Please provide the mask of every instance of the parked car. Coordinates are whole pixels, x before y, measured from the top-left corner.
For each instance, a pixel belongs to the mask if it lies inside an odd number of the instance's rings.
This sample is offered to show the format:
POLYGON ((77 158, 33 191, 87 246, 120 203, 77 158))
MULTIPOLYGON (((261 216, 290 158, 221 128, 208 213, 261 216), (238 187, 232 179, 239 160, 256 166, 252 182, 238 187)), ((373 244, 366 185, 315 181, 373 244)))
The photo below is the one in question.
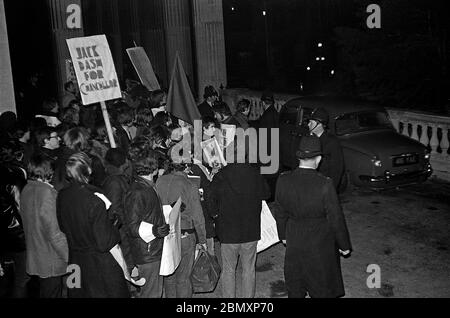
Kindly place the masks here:
POLYGON ((330 97, 299 97, 291 100, 284 104, 280 112, 280 161, 283 166, 292 169, 298 164, 295 153, 301 137, 308 133, 307 123, 313 110, 318 107, 322 107, 329 112, 329 130, 339 138, 343 151, 346 169, 346 173, 344 177, 344 189, 350 183, 354 185, 375 188, 381 188, 425 181, 432 173, 429 153, 424 145, 417 141, 398 133, 393 126, 385 109, 379 105, 354 99, 330 97))

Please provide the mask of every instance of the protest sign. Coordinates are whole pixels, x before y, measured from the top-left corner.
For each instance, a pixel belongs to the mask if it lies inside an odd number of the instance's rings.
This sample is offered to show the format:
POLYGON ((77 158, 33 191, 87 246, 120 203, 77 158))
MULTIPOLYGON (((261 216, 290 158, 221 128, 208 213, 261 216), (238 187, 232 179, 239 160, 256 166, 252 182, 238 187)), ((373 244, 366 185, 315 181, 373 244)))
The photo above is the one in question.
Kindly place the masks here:
POLYGON ((72 61, 83 105, 88 105, 93 103, 100 102, 105 124, 112 149, 116 147, 109 118, 106 107, 105 101, 122 97, 118 79, 109 46, 105 35, 96 35, 94 36, 66 39, 72 61))
POLYGON ((214 137, 210 139, 202 142, 201 143, 201 148, 202 148, 205 155, 206 159, 207 162, 210 167, 220 167, 228 165, 224 158, 223 153, 216 138, 214 137))
POLYGON ((276 222, 266 202, 267 201, 262 201, 261 222, 261 238, 257 244, 257 253, 262 251, 279 242, 280 240, 278 236, 277 227, 276 222))
POLYGON ((231 124, 222 124, 220 125, 222 133, 224 137, 223 149, 229 146, 234 140, 234 138, 236 134, 236 126, 231 124))
POLYGON ((121 98, 121 92, 114 64, 107 40, 105 35, 98 35, 94 36, 66 39, 78 82, 83 105, 87 105, 98 102, 114 99, 121 98))
POLYGON ((164 205, 163 210, 166 222, 170 227, 170 231, 168 235, 164 238, 164 242, 161 260, 160 271, 160 275, 165 276, 171 275, 176 269, 180 263, 181 259, 181 226, 180 215, 181 199, 180 197, 172 208, 170 205, 164 205))
POLYGON ((160 86, 158 82, 152 66, 150 61, 145 51, 142 47, 135 47, 126 49, 127 53, 139 77, 142 84, 150 91, 159 90, 160 86))

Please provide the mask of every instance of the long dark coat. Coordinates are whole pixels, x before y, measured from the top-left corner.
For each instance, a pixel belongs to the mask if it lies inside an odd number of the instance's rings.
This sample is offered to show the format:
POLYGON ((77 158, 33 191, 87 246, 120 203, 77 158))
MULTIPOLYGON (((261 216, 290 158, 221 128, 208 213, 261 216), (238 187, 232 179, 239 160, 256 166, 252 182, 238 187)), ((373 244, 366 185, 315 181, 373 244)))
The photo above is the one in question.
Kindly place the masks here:
POLYGON ((323 175, 332 179, 334 187, 338 190, 345 170, 343 153, 341 146, 337 137, 325 131, 319 138, 321 142, 322 148, 322 159, 318 169, 319 172, 323 174, 323 175))
POLYGON ((299 169, 280 175, 277 183, 275 209, 278 230, 280 239, 286 239, 285 270, 285 279, 289 297, 304 297, 307 291, 311 297, 339 297, 345 294, 342 277, 338 249, 345 250, 351 250, 351 244, 344 216, 341 209, 336 192, 330 179, 311 169, 299 169))
POLYGON ((251 242, 259 240, 261 227, 260 222, 261 218, 262 200, 267 199, 270 195, 269 189, 264 179, 260 174, 258 169, 248 164, 242 164, 237 163, 229 164, 223 168, 215 175, 210 187, 209 195, 206 202, 210 211, 218 213, 215 222, 217 235, 221 243, 228 244, 238 244, 251 242))
POLYGON ((81 288, 68 289, 68 296, 72 298, 102 298, 106 297, 119 298, 130 297, 128 287, 121 268, 109 251, 120 241, 119 231, 114 227, 107 214, 105 203, 93 193, 101 191, 89 185, 73 182, 67 187, 61 190, 57 197, 57 214, 58 222, 62 232, 66 234, 69 250, 69 264, 77 264, 81 271, 81 288))

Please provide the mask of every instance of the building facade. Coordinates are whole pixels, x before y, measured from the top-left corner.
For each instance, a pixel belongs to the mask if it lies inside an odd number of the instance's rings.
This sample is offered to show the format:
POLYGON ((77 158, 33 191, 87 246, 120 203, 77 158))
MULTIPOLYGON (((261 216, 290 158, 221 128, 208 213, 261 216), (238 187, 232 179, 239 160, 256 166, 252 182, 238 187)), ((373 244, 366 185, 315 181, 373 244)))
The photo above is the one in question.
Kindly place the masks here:
MULTIPOLYGON (((126 49, 135 46, 142 46, 145 50, 162 87, 168 89, 175 56, 178 51, 194 95, 201 97, 205 85, 213 85, 218 88, 227 86, 225 47, 222 0, 81 0, 37 0, 34 5, 45 9, 46 14, 38 18, 48 20, 45 28, 41 28, 39 35, 50 40, 53 78, 55 95, 60 99, 64 92, 64 83, 73 78, 70 65, 70 57, 66 42, 68 38, 105 34, 111 50, 117 72, 120 78, 138 78, 126 53, 126 49)), ((19 9, 10 9, 2 4, 12 0, 0 0, 0 71, 0 95, 2 102, 0 112, 16 109, 14 94, 18 89, 13 87, 13 76, 15 69, 8 45, 12 41, 7 36, 12 32, 7 30, 8 24, 15 20, 19 9)), ((14 84, 19 82, 14 78, 14 84)))

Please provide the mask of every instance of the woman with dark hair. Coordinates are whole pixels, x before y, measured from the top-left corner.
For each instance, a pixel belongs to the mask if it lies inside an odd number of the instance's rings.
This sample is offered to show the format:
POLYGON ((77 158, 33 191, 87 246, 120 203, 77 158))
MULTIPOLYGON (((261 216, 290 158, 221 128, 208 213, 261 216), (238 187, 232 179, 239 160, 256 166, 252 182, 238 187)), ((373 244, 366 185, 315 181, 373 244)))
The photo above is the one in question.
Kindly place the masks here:
POLYGON ((145 107, 141 107, 136 110, 136 113, 135 124, 137 128, 136 133, 136 137, 138 136, 145 135, 149 134, 150 130, 150 126, 153 119, 153 115, 151 110, 145 107))
POLYGON ((30 160, 28 167, 29 176, 27 185, 24 188, 20 197, 20 211, 23 223, 27 248, 26 251, 26 272, 30 275, 34 275, 39 277, 40 298, 62 298, 63 283, 62 276, 66 274, 68 255, 68 249, 66 237, 61 231, 59 227, 56 215, 56 204, 57 192, 49 182, 53 176, 52 160, 41 155, 35 155, 30 160))
POLYGON ((68 289, 68 297, 79 298, 108 298, 130 297, 123 271, 112 255, 112 251, 120 241, 119 231, 113 225, 108 217, 107 209, 109 208, 110 203, 99 189, 88 184, 89 177, 92 172, 90 157, 83 152, 73 154, 67 161, 66 166, 67 175, 70 182, 68 186, 60 191, 57 198, 57 213, 58 221, 62 231, 66 234, 69 250, 69 263, 78 265, 80 270, 80 288, 68 289))
POLYGON ((75 153, 80 152, 84 152, 88 154, 92 162, 91 166, 92 168, 91 181, 93 185, 100 187, 106 176, 105 170, 101 158, 92 152, 89 140, 90 136, 86 129, 81 127, 76 127, 71 129, 70 129, 65 133, 63 138, 65 146, 62 150, 60 155, 56 161, 55 166, 55 172, 52 183, 58 191, 67 185, 68 185, 66 170, 65 166, 69 157, 75 153))

